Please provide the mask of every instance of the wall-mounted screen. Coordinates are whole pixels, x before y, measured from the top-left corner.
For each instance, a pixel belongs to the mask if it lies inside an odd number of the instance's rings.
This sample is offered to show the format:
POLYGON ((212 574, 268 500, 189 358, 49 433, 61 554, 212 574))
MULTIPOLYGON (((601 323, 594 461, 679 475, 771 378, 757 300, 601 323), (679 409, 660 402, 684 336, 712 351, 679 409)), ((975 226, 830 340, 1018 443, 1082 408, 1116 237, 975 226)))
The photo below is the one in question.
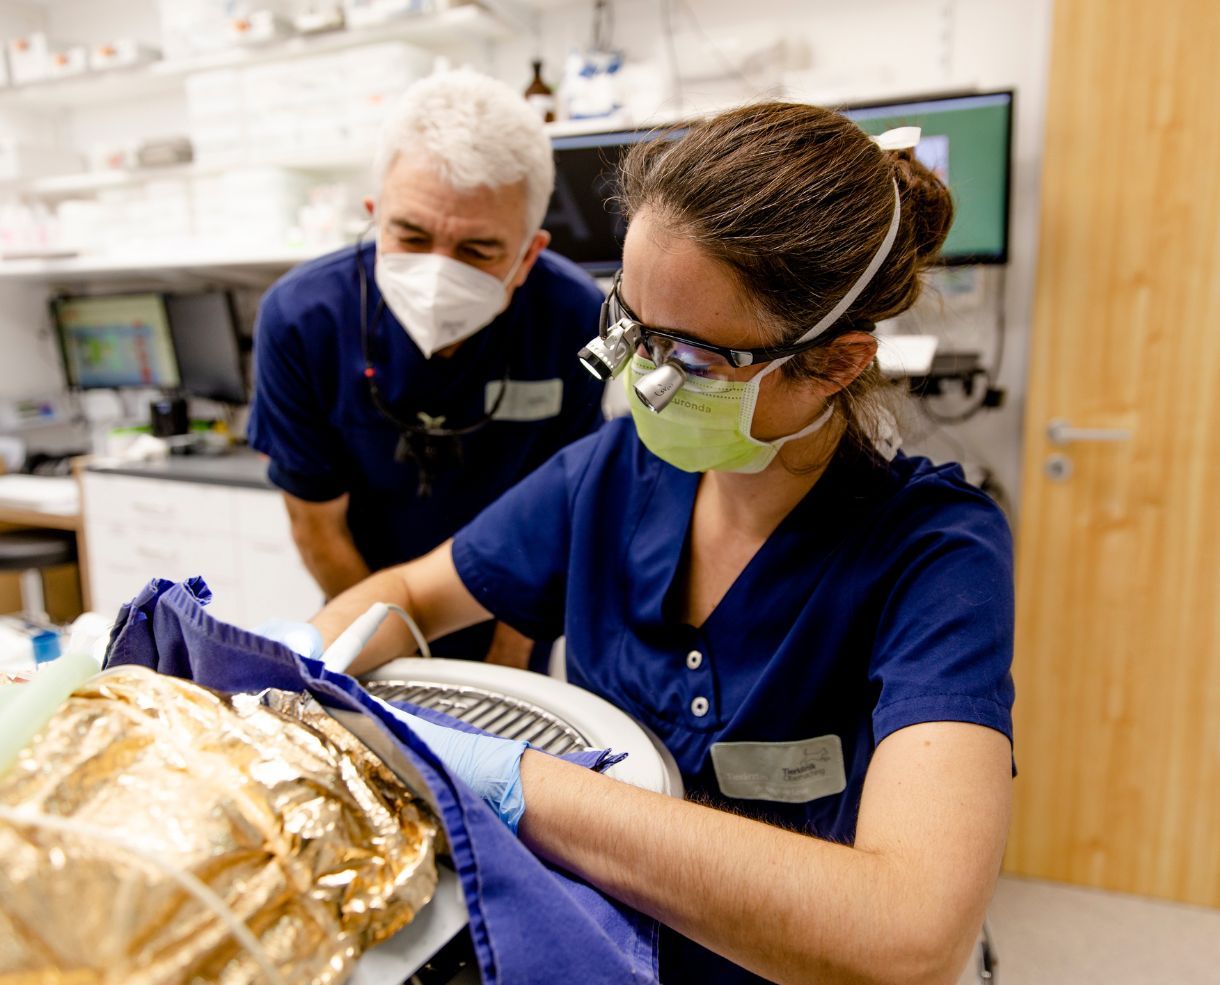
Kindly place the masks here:
POLYGON ((1007 263, 1008 241, 1013 91, 918 99, 845 107, 842 112, 873 136, 895 127, 920 126, 923 134, 915 153, 919 160, 945 180, 954 198, 955 218, 942 251, 942 262, 949 264, 1007 263))

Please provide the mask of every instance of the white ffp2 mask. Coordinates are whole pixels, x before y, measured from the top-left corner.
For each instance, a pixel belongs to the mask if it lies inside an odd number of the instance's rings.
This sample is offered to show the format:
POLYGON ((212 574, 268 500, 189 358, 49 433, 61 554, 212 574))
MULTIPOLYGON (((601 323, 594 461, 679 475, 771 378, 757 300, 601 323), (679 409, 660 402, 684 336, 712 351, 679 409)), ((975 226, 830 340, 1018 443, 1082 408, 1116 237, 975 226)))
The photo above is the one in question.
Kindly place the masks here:
POLYGON ((375 267, 375 280, 386 304, 426 358, 439 350, 468 338, 492 321, 507 306, 506 287, 520 266, 520 257, 504 281, 472 266, 442 255, 429 253, 382 253, 378 251, 375 267))

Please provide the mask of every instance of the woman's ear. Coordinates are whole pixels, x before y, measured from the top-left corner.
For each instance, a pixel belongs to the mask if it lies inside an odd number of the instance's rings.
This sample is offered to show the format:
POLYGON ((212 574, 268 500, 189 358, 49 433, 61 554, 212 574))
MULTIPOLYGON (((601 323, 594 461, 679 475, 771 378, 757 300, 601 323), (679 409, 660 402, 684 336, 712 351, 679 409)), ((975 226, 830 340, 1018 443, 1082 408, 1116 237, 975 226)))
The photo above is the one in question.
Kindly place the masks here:
POLYGON ((828 397, 849 387, 868 367, 876 357, 877 341, 873 335, 852 330, 836 338, 824 349, 824 363, 820 374, 822 378, 818 386, 823 396, 828 397))

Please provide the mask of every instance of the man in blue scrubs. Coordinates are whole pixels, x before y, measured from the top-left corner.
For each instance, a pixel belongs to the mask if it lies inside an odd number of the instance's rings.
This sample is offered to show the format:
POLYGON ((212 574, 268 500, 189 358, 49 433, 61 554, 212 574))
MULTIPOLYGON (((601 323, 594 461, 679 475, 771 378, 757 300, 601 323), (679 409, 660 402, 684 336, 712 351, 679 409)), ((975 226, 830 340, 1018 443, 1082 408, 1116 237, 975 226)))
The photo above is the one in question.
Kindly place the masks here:
MULTIPOLYGON (((269 479, 283 491, 300 555, 327 597, 333 597, 378 569, 417 557, 444 541, 488 504, 566 444, 599 427, 602 386, 582 369, 574 354, 596 328, 601 295, 593 281, 570 262, 545 250, 550 236, 540 228, 555 179, 550 144, 536 116, 518 94, 492 79, 465 70, 430 77, 409 88, 383 129, 377 162, 380 189, 365 203, 376 224, 376 239, 299 266, 275 284, 262 301, 256 333, 256 390, 249 431, 251 445, 270 456, 269 479)), ((438 652, 470 658, 487 653, 492 630, 486 625, 440 645, 438 652)), ((524 638, 503 627, 496 631, 497 659, 523 662, 524 638)))

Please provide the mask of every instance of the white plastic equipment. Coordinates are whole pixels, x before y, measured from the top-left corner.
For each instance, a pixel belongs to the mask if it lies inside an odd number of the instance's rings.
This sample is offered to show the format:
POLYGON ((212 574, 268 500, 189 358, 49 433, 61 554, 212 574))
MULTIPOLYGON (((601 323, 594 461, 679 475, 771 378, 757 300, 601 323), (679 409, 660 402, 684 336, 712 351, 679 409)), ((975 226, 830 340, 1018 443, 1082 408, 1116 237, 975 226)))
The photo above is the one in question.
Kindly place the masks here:
POLYGON ((413 681, 478 688, 537 706, 574 728, 586 740, 588 748, 608 748, 628 754, 627 759, 608 770, 606 775, 643 788, 679 797, 684 794, 681 776, 671 754, 653 734, 612 704, 586 690, 541 674, 481 662, 435 658, 404 658, 387 663, 364 677, 364 681, 413 681))

